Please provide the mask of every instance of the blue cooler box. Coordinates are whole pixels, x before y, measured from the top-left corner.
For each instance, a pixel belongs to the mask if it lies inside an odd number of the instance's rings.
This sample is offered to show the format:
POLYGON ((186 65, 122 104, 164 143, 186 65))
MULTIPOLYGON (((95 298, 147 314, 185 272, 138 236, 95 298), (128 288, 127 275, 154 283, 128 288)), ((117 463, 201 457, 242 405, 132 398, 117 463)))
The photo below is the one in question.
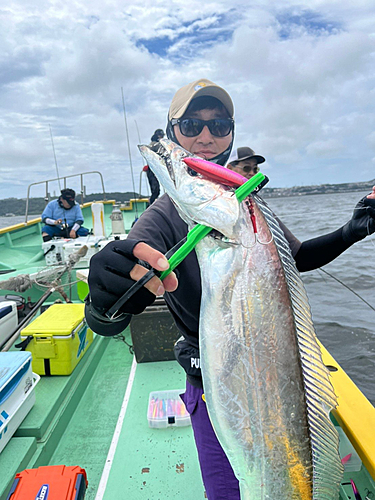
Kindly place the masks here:
POLYGON ((33 406, 35 402, 35 393, 34 389, 40 377, 32 372, 31 361, 31 353, 27 352, 0 352, 0 452, 2 451, 12 436, 33 406))
POLYGON ((16 328, 18 324, 18 320, 17 305, 15 301, 2 301, 0 304, 0 345, 6 342, 10 335, 16 328))

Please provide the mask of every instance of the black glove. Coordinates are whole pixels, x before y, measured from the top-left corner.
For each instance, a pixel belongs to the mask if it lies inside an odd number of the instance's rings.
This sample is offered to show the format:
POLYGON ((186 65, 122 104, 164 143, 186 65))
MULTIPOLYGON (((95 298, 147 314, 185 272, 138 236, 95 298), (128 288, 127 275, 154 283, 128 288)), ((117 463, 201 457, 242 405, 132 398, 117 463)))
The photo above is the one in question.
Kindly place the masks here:
POLYGON ((352 244, 363 239, 367 236, 375 232, 375 199, 364 197, 357 204, 353 213, 352 219, 343 226, 342 235, 344 240, 348 243, 352 244))
MULTIPOLYGON (((112 242, 108 244, 99 252, 92 257, 90 261, 90 269, 88 279, 92 306, 93 305, 95 310, 103 314, 109 310, 117 301, 135 282, 130 277, 130 273, 135 264, 139 263, 144 266, 146 264, 139 261, 133 254, 133 249, 139 241, 137 240, 126 239, 112 242)), ((152 304, 156 298, 154 294, 142 286, 124 305, 118 312, 132 314, 139 314, 148 306, 152 304)))

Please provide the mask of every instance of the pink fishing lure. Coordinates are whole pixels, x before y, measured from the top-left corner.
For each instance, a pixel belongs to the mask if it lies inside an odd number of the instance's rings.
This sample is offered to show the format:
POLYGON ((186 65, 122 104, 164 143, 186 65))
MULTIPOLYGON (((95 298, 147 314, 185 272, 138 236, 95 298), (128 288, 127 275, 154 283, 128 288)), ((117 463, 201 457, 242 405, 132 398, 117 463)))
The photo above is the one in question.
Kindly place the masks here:
POLYGON ((209 179, 224 185, 232 187, 237 187, 245 183, 248 179, 237 173, 229 169, 202 159, 196 158, 184 158, 184 162, 193 170, 199 173, 209 179))

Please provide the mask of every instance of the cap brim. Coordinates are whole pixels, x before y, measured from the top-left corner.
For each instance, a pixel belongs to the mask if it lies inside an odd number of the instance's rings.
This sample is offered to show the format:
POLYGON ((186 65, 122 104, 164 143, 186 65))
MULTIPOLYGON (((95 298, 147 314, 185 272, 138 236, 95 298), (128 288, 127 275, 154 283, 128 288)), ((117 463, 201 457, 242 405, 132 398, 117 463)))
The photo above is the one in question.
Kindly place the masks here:
POLYGON ((224 106, 232 119, 234 115, 234 110, 232 101, 226 91, 221 88, 213 86, 206 86, 198 90, 183 107, 179 110, 178 115, 174 118, 181 118, 187 109, 189 105, 192 100, 198 97, 204 96, 208 96, 213 97, 219 100, 224 106))
POLYGON ((259 163, 257 164, 262 163, 266 161, 264 157, 260 155, 254 155, 249 158, 254 158, 259 163))
MULTIPOLYGON (((186 92, 192 94, 178 106, 178 104, 173 105, 173 101, 172 102, 171 107, 169 111, 169 119, 175 118, 176 119, 180 118, 183 116, 192 100, 198 97, 205 96, 210 96, 215 98, 219 100, 224 106, 227 110, 232 119, 234 115, 234 108, 232 100, 228 93, 222 88, 212 83, 207 80, 201 80, 206 84, 195 91, 193 85, 198 84, 198 81, 191 84, 191 88, 186 92), (176 106, 177 109, 172 109, 176 106)), ((178 93, 183 89, 181 89, 176 95, 173 100, 174 100, 176 99, 178 93)), ((177 98, 179 101, 182 98, 177 98)))
POLYGON ((254 159, 256 160, 258 164, 263 163, 266 161, 264 157, 260 155, 251 155, 240 158, 240 160, 236 155, 234 156, 228 160, 228 164, 241 162, 242 161, 249 159, 254 159))

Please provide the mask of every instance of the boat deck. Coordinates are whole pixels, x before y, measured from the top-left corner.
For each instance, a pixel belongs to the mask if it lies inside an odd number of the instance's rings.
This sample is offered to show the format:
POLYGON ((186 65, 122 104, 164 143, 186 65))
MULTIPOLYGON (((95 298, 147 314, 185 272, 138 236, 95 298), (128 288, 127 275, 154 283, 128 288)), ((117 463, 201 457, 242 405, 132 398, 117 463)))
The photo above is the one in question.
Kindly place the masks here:
MULTIPOLYGON (((49 282, 53 281, 53 274, 56 270, 56 266, 47 266, 42 245, 41 229, 43 225, 40 218, 31 220, 26 224, 22 223, 0 230, 0 281, 6 281, 23 274, 29 275, 32 279, 36 278, 39 282, 41 277, 46 277, 49 282)), ((123 216, 125 232, 129 232, 134 221, 146 209, 148 199, 141 199, 136 202, 132 200, 121 209, 123 216)), ((114 201, 103 201, 105 233, 108 238, 111 234, 112 229, 110 216, 112 212, 114 201)), ((24 292, 16 292, 35 303, 48 288, 41 286, 34 286, 24 292)), ((81 206, 84 218, 84 226, 90 230, 93 226, 93 219, 90 202, 81 206)), ((62 283, 75 282, 76 271, 74 269, 63 276, 62 283)), ((72 301, 79 300, 75 287, 67 287, 72 301)), ((0 295, 11 294, 13 289, 3 291, 0 283, 0 295)), ((62 298, 56 291, 51 297, 51 301, 62 298)), ((87 262, 81 262, 82 266, 75 267, 88 267, 87 262)))
MULTIPOLYGON (((185 377, 182 370, 175 361, 136 364, 128 346, 121 340, 96 336, 92 345, 70 377, 42 377, 36 388, 36 404, 0 455, 0 500, 5 500, 15 474, 26 468, 33 468, 45 465, 78 465, 86 470, 89 484, 85 499, 90 500, 163 500, 173 499, 196 500, 205 498, 191 426, 156 429, 148 427, 147 412, 149 393, 157 390, 183 389, 185 377)), ((364 466, 345 473, 340 492, 340 500, 354 499, 350 479, 354 480, 364 498, 369 491, 375 493, 375 484, 364 466)), ((126 342, 131 343, 130 333, 128 328, 125 333, 126 342)), ((330 357, 330 364, 335 362, 330 357)))
MULTIPOLYGON (((91 348, 82 359, 70 377, 42 377, 36 388, 36 404, 0 455, 0 500, 5 500, 15 474, 26 468, 33 468, 45 465, 78 465, 86 469, 89 485, 85 498, 89 500, 112 499, 194 499, 205 498, 191 426, 162 429, 152 429, 148 426, 147 411, 149 393, 155 390, 184 389, 184 373, 175 361, 136 364, 126 344, 119 340, 97 336, 91 348)), ((130 341, 130 332, 126 330, 127 341, 130 341)))
MULTIPOLYGON (((118 339, 95 336, 93 344, 70 376, 42 377, 36 388, 36 403, 0 456, 0 500, 5 500, 16 473, 24 469, 48 465, 78 465, 86 470, 89 484, 85 500, 145 500, 172 499, 197 500, 205 498, 191 426, 153 429, 148 426, 147 411, 149 394, 153 391, 184 388, 185 378, 183 371, 175 361, 136 364, 128 346, 118 339)), ((339 401, 339 409, 334 412, 335 424, 340 425, 354 444, 365 465, 354 466, 348 462, 340 492, 340 500, 353 500, 353 494, 350 479, 354 480, 363 497, 375 498, 375 434, 375 410, 336 362, 322 347, 325 364, 333 366, 332 379, 339 401)), ((30 275, 46 265, 41 250, 40 219, 26 227, 0 232, 0 279, 7 279, 24 269, 30 275), (16 272, 8 272, 13 266, 18 268, 16 272)), ((87 293, 87 285, 81 281, 78 287, 73 288, 72 301, 83 299, 87 293)), ((86 228, 92 223, 89 205, 84 208, 86 228)), ((35 300, 40 290, 32 289, 23 293, 35 300)), ((125 221, 125 228, 129 229, 134 217, 134 210, 125 221)), ((106 204, 105 210, 107 217, 112 210, 112 204, 106 204)), ((356 453, 353 447, 348 441, 347 453, 356 453)), ((130 330, 124 332, 127 342, 131 343, 130 330)), ((106 232, 110 234, 109 217, 106 218, 106 232)))
POLYGON ((177 389, 183 390, 185 384, 183 372, 176 362, 159 362, 155 370, 155 363, 134 364, 135 371, 134 379, 128 401, 128 405, 131 410, 126 412, 117 445, 113 442, 113 462, 108 460, 96 499, 110 500, 114 498, 125 498, 124 485, 126 489, 126 498, 137 500, 146 499, 174 499, 179 498, 204 499, 205 495, 200 473, 197 454, 193 439, 191 426, 183 427, 171 427, 164 429, 153 429, 148 426, 147 417, 147 410, 149 393, 154 390, 177 389))
MULTIPOLYGON (((42 241, 41 230, 43 225, 40 218, 29 220, 27 224, 22 223, 2 229, 0 229, 0 279, 7 279, 18 274, 24 270, 28 273, 35 272, 46 265, 42 248, 42 241)), ((141 199, 136 202, 132 199, 127 206, 121 209, 123 217, 125 232, 128 233, 132 225, 145 209, 148 201, 147 199, 141 199)), ((103 202, 104 210, 104 218, 105 232, 108 237, 111 233, 112 229, 110 215, 113 208, 114 200, 103 202)), ((93 220, 91 208, 91 203, 87 203, 82 206, 82 211, 84 218, 84 226, 89 229, 93 229, 93 220)))

